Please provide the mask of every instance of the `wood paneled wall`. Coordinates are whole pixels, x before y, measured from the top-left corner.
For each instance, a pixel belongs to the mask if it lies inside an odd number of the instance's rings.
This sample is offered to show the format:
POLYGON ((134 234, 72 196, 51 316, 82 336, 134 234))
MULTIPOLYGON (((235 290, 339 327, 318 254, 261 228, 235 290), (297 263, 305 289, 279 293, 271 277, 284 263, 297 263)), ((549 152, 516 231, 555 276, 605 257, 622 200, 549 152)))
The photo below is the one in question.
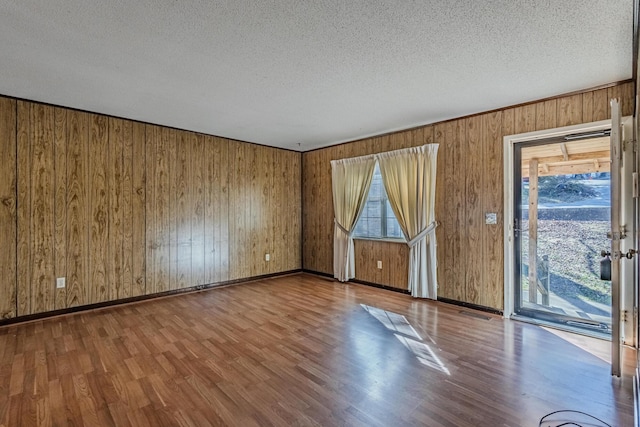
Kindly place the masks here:
POLYGON ((16 293, 17 289, 16 280, 16 246, 17 232, 16 191, 17 187, 16 162, 16 101, 0 97, 0 153, 2 160, 0 167, 0 319, 16 317, 16 293))
MULTIPOLYGON (((625 83, 619 85, 459 119, 303 153, 303 267, 308 270, 332 274, 333 222, 330 164, 331 160, 382 152, 430 143, 439 143, 436 204, 438 252, 438 296, 503 310, 503 272, 504 260, 503 233, 503 136, 601 120, 610 118, 609 99, 616 97, 622 99, 624 116, 633 114, 633 84, 625 83), (498 225, 484 225, 485 212, 498 212, 498 225)), ((399 253, 405 265, 408 251, 399 250, 399 245, 386 242, 356 240, 356 279, 403 289, 407 288, 407 272, 398 259, 399 253), (383 260, 383 271, 376 269, 376 260, 383 260)))
POLYGON ((393 288, 405 290, 408 288, 408 265, 409 249, 407 245, 400 242, 380 241, 359 239, 355 239, 354 243, 356 270, 358 273, 358 279, 362 281, 382 285, 393 288), (377 265, 377 261, 382 261, 382 269, 378 269, 377 265))
POLYGON ((293 270, 301 268, 301 154, 293 152, 31 102, 0 98, 0 245, 0 318, 8 318, 184 288, 293 270), (56 277, 66 277, 66 288, 56 289, 56 277))

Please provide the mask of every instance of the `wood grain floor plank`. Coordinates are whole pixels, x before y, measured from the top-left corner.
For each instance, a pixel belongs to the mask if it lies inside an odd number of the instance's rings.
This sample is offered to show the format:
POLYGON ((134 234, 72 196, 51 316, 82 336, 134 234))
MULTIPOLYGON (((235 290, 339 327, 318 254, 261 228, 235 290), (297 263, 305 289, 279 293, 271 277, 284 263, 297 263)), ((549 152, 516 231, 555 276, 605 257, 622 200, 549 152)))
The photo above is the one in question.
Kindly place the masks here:
POLYGON ((0 329, 0 425, 195 426, 218 425, 266 426, 294 425, 433 426, 535 425, 544 414, 566 408, 586 411, 614 425, 630 425, 633 419, 632 376, 634 355, 628 353, 622 379, 612 379, 602 353, 603 344, 593 339, 572 340, 534 325, 511 321, 486 313, 487 320, 461 315, 459 307, 356 284, 344 284, 305 274, 298 274, 4 327, 0 329))

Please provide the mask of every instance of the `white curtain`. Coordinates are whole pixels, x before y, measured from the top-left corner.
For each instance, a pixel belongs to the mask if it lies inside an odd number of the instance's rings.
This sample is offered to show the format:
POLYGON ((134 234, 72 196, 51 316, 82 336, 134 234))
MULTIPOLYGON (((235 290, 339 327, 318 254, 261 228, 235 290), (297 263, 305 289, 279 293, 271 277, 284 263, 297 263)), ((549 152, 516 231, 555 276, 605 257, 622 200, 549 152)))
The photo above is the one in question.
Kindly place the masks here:
POLYGON ((375 156, 360 157, 331 161, 334 214, 334 260, 333 265, 334 277, 343 282, 355 277, 355 266, 354 247, 352 233, 365 205, 373 175, 375 164, 375 156))
POLYGON ((436 257, 435 212, 436 169, 438 144, 427 145, 377 154, 383 182, 392 208, 410 248, 409 271, 409 289, 413 297, 437 299, 437 261, 436 257))

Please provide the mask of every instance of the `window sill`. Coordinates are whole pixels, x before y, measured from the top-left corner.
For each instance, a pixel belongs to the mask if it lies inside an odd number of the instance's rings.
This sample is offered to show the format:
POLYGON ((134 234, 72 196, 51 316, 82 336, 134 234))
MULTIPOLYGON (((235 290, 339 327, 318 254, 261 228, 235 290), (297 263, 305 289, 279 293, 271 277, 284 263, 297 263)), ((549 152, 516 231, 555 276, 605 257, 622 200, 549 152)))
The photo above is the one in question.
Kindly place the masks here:
POLYGON ((356 240, 372 241, 383 242, 395 243, 402 244, 406 244, 406 240, 402 238, 388 238, 390 237, 384 238, 362 237, 354 236, 353 239, 356 240))

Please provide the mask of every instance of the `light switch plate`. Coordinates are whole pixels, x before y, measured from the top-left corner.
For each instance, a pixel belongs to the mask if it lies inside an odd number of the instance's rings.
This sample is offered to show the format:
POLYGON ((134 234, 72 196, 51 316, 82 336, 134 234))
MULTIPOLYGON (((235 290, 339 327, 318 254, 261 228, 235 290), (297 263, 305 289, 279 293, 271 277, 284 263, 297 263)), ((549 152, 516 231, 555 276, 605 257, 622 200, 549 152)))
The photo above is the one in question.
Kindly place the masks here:
POLYGON ((485 213, 485 224, 489 224, 492 225, 497 224, 497 213, 485 213))
POLYGON ((65 282, 65 278, 63 277, 61 277, 56 279, 56 288, 61 289, 61 288, 65 288, 66 286, 65 282))

